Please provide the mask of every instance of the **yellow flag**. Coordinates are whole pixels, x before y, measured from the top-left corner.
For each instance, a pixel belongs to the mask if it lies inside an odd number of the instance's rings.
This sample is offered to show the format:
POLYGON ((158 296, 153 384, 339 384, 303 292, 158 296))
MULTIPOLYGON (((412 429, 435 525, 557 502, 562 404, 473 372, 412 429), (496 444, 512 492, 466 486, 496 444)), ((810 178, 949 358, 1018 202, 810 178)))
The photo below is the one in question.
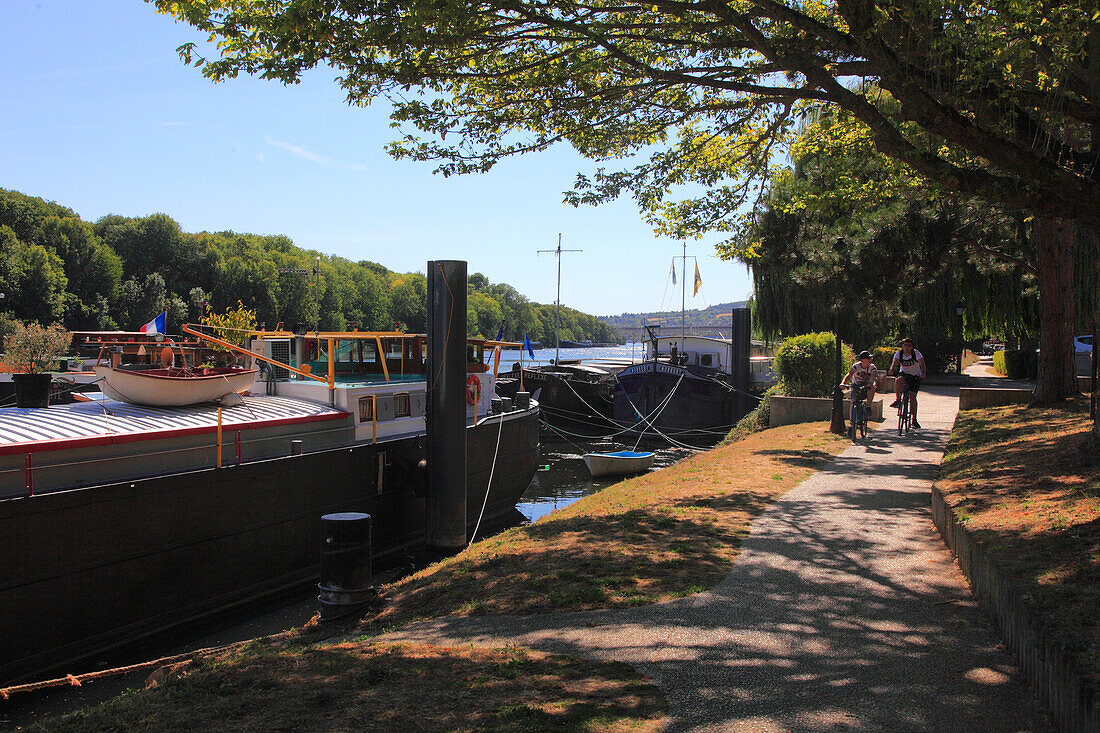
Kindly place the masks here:
POLYGON ((694 285, 693 296, 697 294, 700 287, 701 287, 702 281, 697 262, 695 264, 694 285))

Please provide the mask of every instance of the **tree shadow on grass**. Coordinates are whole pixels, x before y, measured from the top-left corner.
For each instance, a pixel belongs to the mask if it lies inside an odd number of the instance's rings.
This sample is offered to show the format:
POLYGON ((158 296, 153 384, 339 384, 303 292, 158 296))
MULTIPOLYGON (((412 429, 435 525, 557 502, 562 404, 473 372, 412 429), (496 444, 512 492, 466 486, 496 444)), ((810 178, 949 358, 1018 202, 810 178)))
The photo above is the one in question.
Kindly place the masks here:
POLYGON ((373 621, 387 625, 414 618, 454 614, 470 615, 536 613, 636 606, 697 592, 716 584, 729 570, 740 538, 748 531, 747 517, 758 515, 771 501, 765 494, 684 497, 661 506, 631 509, 618 514, 554 518, 514 530, 506 546, 494 547, 492 539, 462 556, 443 561, 428 574, 412 577, 393 589, 384 611, 373 621))

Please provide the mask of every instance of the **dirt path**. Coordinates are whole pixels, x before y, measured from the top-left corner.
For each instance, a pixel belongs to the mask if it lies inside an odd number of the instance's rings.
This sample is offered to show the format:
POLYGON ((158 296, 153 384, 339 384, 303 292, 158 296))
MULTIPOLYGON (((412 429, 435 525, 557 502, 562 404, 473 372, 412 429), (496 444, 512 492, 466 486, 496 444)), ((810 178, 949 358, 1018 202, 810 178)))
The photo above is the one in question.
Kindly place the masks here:
POLYGON ((533 648, 629 662, 657 681, 670 700, 669 730, 831 731, 836 730, 1038 731, 1050 728, 975 602, 929 518, 929 492, 957 410, 957 389, 933 387, 921 392, 921 431, 899 438, 888 419, 864 444, 853 447, 786 495, 757 520, 731 573, 714 589, 682 600, 628 610, 515 617, 454 617, 420 623, 388 636, 444 645, 519 643, 533 648))

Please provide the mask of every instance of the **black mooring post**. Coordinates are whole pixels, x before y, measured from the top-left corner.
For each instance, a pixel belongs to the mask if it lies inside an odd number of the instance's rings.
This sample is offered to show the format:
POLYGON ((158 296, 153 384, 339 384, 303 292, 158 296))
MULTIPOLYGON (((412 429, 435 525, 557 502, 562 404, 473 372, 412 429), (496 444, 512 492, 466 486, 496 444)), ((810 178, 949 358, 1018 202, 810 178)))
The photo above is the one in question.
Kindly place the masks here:
POLYGON ((428 496, 427 543, 430 548, 445 552, 457 551, 466 545, 467 458, 466 447, 466 349, 467 263, 463 261, 430 261, 427 266, 428 313, 427 326, 427 368, 426 451, 428 496))
POLYGON ((750 411, 751 407, 749 403, 749 390, 751 386, 751 314, 749 308, 737 308, 732 310, 732 329, 731 333, 732 347, 732 356, 731 371, 733 386, 736 390, 734 402, 735 408, 734 421, 738 421, 750 411))
POLYGON ((835 340, 835 364, 834 381, 833 402, 830 431, 842 435, 846 433, 843 403, 843 391, 840 386, 842 365, 841 358, 841 352, 842 346, 839 331, 839 314, 834 318, 835 340))

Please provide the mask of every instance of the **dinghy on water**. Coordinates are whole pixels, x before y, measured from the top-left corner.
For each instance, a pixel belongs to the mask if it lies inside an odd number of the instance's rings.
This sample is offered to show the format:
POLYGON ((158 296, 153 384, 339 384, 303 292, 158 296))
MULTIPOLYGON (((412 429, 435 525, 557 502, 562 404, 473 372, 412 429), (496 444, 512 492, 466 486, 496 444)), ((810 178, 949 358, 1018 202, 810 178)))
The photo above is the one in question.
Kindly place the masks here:
POLYGON ((95 371, 101 391, 110 398, 133 404, 160 407, 177 407, 219 400, 231 395, 241 395, 252 388, 259 370, 236 367, 204 368, 194 369, 184 368, 130 369, 96 366, 95 371))
POLYGON ((583 458, 592 476, 596 477, 618 475, 626 475, 645 472, 650 468, 655 459, 655 454, 650 452, 620 451, 609 453, 593 453, 585 454, 583 458))

